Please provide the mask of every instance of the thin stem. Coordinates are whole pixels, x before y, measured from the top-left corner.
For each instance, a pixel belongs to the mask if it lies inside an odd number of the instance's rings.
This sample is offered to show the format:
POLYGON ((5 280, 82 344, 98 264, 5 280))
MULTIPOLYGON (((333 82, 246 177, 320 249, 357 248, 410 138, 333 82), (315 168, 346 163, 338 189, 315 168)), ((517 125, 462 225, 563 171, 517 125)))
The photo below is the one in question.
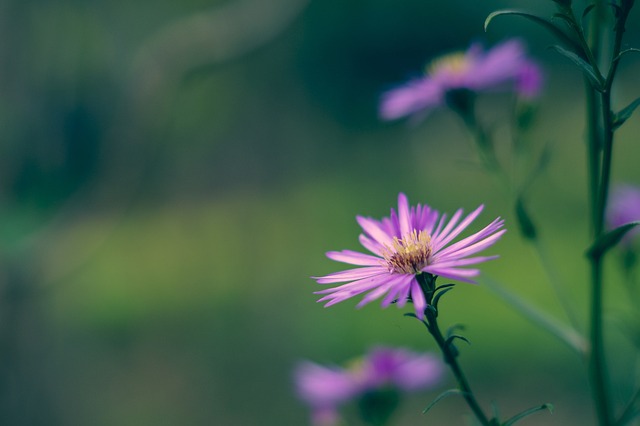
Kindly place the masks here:
POLYGON ((561 285, 558 272, 552 262, 549 258, 548 251, 543 248, 543 243, 539 236, 537 238, 531 241, 534 250, 552 288, 573 329, 578 330, 579 328, 579 322, 575 314, 564 287, 561 285))
POLYGON ((591 322, 590 334, 591 346, 591 351, 589 361, 589 369, 592 383, 597 414, 600 425, 605 426, 613 425, 613 420, 611 414, 608 392, 603 336, 602 311, 603 302, 602 281, 602 259, 599 257, 592 261, 591 269, 592 279, 591 322))
POLYGON ((479 422, 484 426, 492 426, 492 424, 478 403, 466 377, 456 359, 457 355, 453 345, 445 339, 440 330, 437 321, 438 312, 435 306, 431 305, 435 291, 435 285, 436 277, 426 273, 422 273, 417 277, 427 301, 428 308, 425 311, 426 318, 424 322, 443 354, 445 362, 449 365, 459 385, 463 397, 479 422))
POLYGON ((601 172, 600 167, 602 143, 601 138, 600 115, 598 112, 600 108, 597 92, 592 88, 588 80, 585 78, 587 113, 587 147, 588 151, 587 158, 588 162, 587 166, 588 170, 588 184, 590 220, 590 224, 591 232, 594 236, 598 234, 597 225, 599 221, 598 216, 599 191, 600 177, 601 172))
MULTIPOLYGON (((604 220, 610 182, 612 153, 614 129, 612 123, 611 100, 611 89, 617 68, 617 61, 612 59, 599 99, 595 95, 594 87, 587 88, 587 103, 589 124, 589 168, 590 182, 589 186, 591 214, 591 228, 595 240, 604 233, 604 220), (595 123, 601 123, 601 128, 595 123)), ((603 256, 590 257, 591 269, 591 303, 590 332, 591 348, 589 360, 589 369, 598 420, 601 426, 612 426, 614 422, 608 391, 608 371, 605 357, 603 323, 603 256)), ((598 65, 602 56, 601 49, 603 42, 602 26, 604 22, 607 5, 606 0, 598 0, 592 17, 590 36, 590 47, 595 60, 594 67, 598 65)), ((619 54, 624 28, 624 18, 617 22, 615 39, 611 58, 615 58, 619 54)))

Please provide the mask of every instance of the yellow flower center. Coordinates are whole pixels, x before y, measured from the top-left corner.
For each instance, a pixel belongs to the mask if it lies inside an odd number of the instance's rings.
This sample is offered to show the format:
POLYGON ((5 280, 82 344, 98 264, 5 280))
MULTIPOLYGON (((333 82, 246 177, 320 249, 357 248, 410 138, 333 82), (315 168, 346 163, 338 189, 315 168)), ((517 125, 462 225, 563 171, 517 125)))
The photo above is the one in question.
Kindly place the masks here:
POLYGON ((445 72, 457 75, 462 74, 469 68, 469 61, 464 52, 455 52, 438 58, 432 61, 426 68, 427 74, 433 74, 441 72, 445 72))
POLYGON ((432 252, 430 235, 426 232, 413 230, 412 232, 400 239, 394 236, 392 247, 387 247, 382 253, 390 272, 406 274, 417 274, 429 263, 432 252))

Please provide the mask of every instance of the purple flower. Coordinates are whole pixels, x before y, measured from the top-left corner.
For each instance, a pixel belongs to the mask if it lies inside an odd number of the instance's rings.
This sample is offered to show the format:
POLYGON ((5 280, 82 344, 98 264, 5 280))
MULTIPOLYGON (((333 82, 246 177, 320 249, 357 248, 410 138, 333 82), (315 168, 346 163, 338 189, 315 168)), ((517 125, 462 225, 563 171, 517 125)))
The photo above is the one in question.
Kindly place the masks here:
MULTIPOLYGON (((619 185, 613 188, 609 201, 607 212, 607 220, 611 229, 613 229, 628 223, 636 221, 640 221, 640 188, 629 184, 625 185, 619 185)), ((626 234, 622 241, 625 245, 630 245, 634 237, 640 233, 640 231, 638 227, 626 234)))
POLYGON ((348 402, 357 399, 369 392, 390 388, 403 392, 412 392, 432 387, 442 378, 443 367, 438 357, 428 354, 421 354, 400 348, 377 347, 373 349, 361 359, 350 362, 348 368, 326 367, 307 361, 303 362, 296 368, 294 377, 298 395, 312 410, 312 425, 333 426, 339 421, 338 407, 348 402))
POLYGON ((486 256, 470 257, 495 243, 504 232, 502 219, 497 218, 480 231, 455 243, 449 244, 467 228, 483 209, 482 205, 461 220, 463 212, 460 208, 450 219, 425 205, 409 206, 406 195, 400 193, 398 197, 398 210, 391 209, 390 216, 379 220, 358 216, 357 220, 364 232, 360 237, 360 243, 374 255, 366 254, 348 250, 327 252, 327 258, 361 267, 338 272, 315 278, 319 284, 346 283, 339 286, 319 291, 315 294, 326 294, 318 302, 327 302, 324 306, 330 306, 363 293, 368 292, 357 306, 360 307, 383 296, 382 307, 386 307, 395 302, 402 308, 411 297, 417 316, 422 320, 427 303, 416 276, 422 272, 451 279, 473 283, 472 277, 479 275, 479 269, 465 267, 493 259, 498 256, 486 256))
POLYGON ((425 114, 434 108, 445 105, 448 92, 459 90, 468 90, 474 92, 480 92, 514 88, 519 95, 525 98, 533 98, 539 94, 542 83, 542 76, 538 65, 527 58, 524 46, 519 40, 508 40, 485 52, 479 44, 472 44, 467 51, 446 55, 434 61, 429 65, 425 76, 409 81, 403 85, 389 91, 383 95, 380 107, 380 115, 383 119, 390 120, 420 113, 425 114))
POLYGON ((336 367, 326 367, 305 360, 295 370, 295 380, 298 396, 311 407, 312 415, 312 424, 318 426, 331 426, 337 424, 339 419, 337 407, 355 397, 359 391, 358 385, 347 371, 336 367))

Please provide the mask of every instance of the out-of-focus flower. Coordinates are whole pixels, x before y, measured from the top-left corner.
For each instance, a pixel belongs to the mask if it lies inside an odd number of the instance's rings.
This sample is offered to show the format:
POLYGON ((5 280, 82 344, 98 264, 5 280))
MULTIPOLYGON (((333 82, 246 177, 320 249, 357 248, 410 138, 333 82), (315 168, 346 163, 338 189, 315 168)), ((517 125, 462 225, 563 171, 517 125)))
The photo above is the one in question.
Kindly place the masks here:
POLYGON ((342 404, 354 398, 360 390, 358 385, 347 371, 337 367, 326 367, 307 361, 298 365, 295 372, 295 382, 298 396, 312 409, 312 424, 316 426, 331 426, 337 424, 339 418, 337 408, 342 404))
POLYGON ((383 296, 382 307, 386 307, 395 302, 402 308, 411 297, 417 317, 423 319, 426 306, 425 297, 416 276, 425 273, 461 281, 474 283, 472 278, 479 275, 479 269, 465 267, 493 259, 498 256, 484 256, 470 257, 495 243, 504 232, 502 219, 498 218, 478 232, 455 243, 449 244, 474 221, 483 209, 482 205, 461 220, 464 212, 460 208, 450 219, 425 205, 409 206, 407 197, 401 192, 398 197, 398 210, 391 209, 390 216, 379 220, 358 216, 357 220, 364 232, 360 237, 360 243, 374 255, 366 254, 348 250, 327 252, 327 257, 333 260, 363 267, 346 270, 315 278, 319 284, 346 283, 339 286, 319 291, 315 294, 326 294, 318 302, 327 302, 325 306, 330 306, 363 293, 368 292, 358 305, 360 307, 383 296))
POLYGON ((362 358, 348 363, 348 368, 330 367, 322 366, 306 360, 297 366, 294 376, 298 396, 312 409, 312 424, 316 426, 330 426, 338 424, 339 419, 338 408, 345 403, 358 400, 379 391, 390 390, 401 392, 413 392, 434 387, 442 377, 443 367, 440 359, 430 354, 422 354, 399 348, 378 347, 372 350, 362 358))
MULTIPOLYGON (((640 221, 640 188, 629 184, 615 186, 612 190, 607 211, 607 219, 610 229, 613 229, 628 223, 636 221, 640 221)), ((628 245, 633 241, 634 237, 640 235, 640 227, 635 229, 626 234, 622 241, 623 244, 628 245)))
POLYGON ((523 98, 534 98, 539 94, 542 84, 542 75, 539 66, 527 57, 523 43, 518 40, 508 40, 486 51, 478 44, 471 45, 467 51, 446 55, 433 61, 427 68, 426 73, 423 77, 411 80, 404 84, 383 94, 380 106, 380 116, 384 119, 391 120, 411 115, 426 114, 432 109, 449 103, 451 106, 452 93, 461 91, 480 92, 502 90, 514 90, 523 98))

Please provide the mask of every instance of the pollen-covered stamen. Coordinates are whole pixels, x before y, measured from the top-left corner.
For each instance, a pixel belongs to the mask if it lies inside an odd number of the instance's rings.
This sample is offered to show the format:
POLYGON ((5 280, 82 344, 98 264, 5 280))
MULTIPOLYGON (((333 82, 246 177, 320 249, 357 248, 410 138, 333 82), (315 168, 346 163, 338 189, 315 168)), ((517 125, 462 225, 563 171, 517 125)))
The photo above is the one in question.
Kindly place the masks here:
POLYGON ((413 230, 412 232, 406 235, 401 239, 394 237, 392 247, 386 247, 383 255, 390 272, 409 274, 413 274, 421 272, 422 268, 428 265, 432 252, 430 235, 422 231, 413 230))
POLYGON ((431 62, 426 69, 427 73, 432 75, 441 72, 445 72, 456 75, 466 72, 469 67, 469 60, 463 52, 456 52, 441 57, 431 62))

